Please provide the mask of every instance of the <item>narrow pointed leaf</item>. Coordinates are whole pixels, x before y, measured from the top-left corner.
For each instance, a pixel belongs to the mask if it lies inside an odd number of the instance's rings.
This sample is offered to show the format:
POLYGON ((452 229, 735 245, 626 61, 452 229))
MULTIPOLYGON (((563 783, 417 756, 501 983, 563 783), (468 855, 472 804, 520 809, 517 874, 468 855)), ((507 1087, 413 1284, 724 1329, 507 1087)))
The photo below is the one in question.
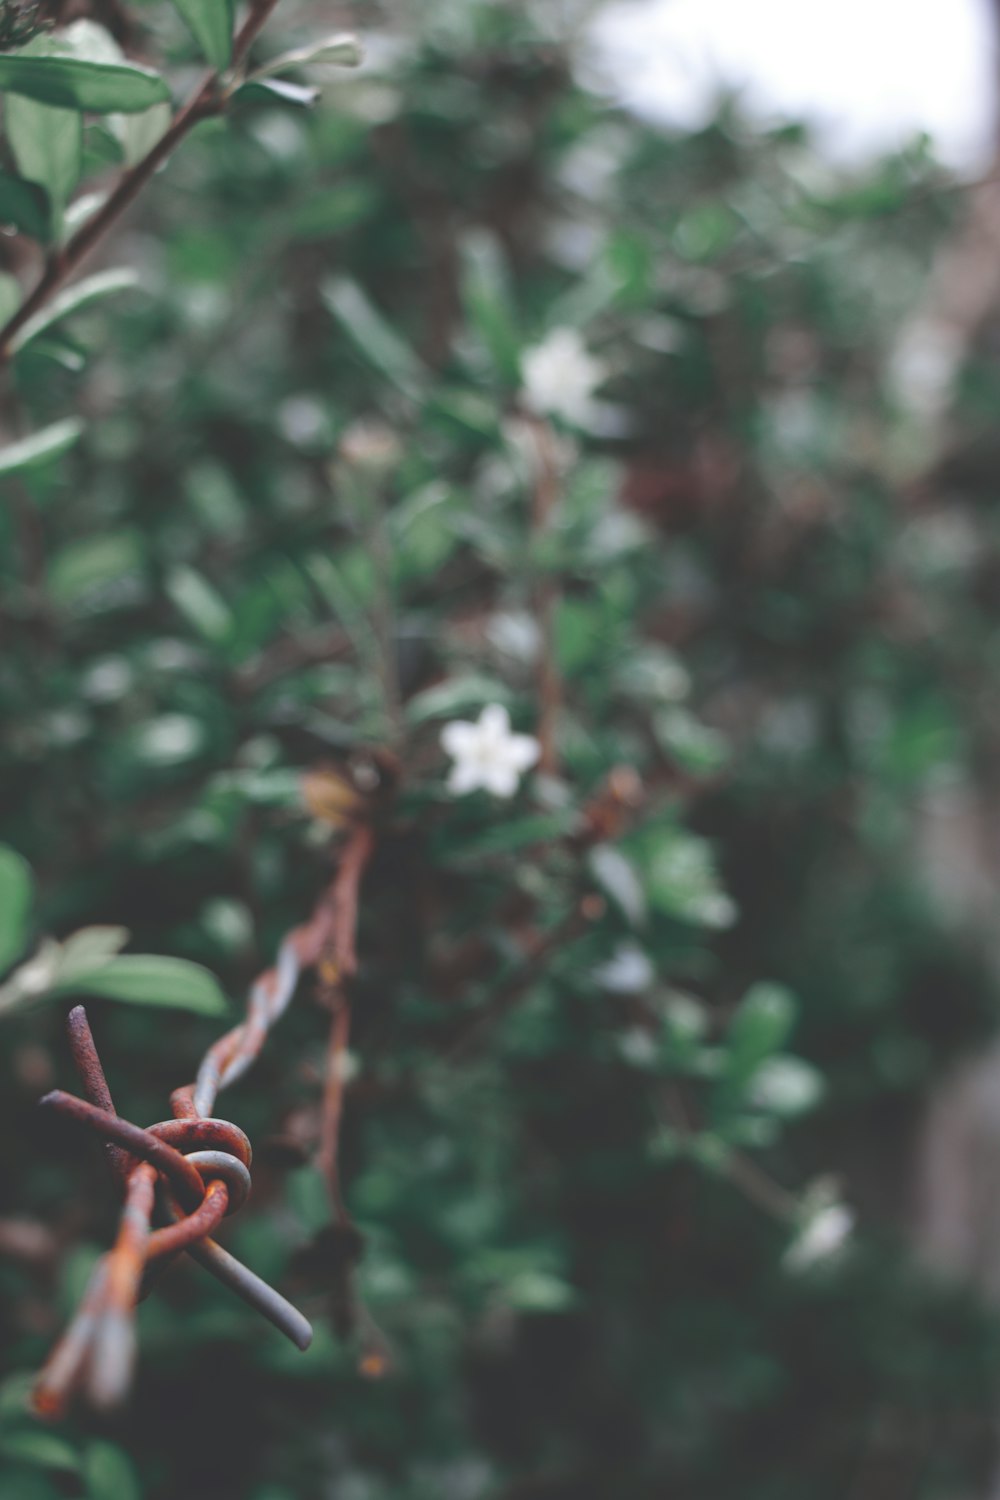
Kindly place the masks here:
POLYGON ((322 288, 322 296, 329 310, 335 315, 371 366, 412 399, 418 399, 425 383, 425 371, 419 360, 357 284, 347 276, 330 279, 322 288))
POLYGON ((15 352, 60 320, 112 294, 131 289, 138 285, 139 279, 136 272, 126 267, 96 273, 75 283, 51 299, 49 303, 24 325, 11 345, 15 352))
POLYGON ((26 438, 0 449, 0 476, 26 472, 39 467, 56 459, 77 442, 83 431, 83 423, 76 419, 66 419, 43 429, 26 438))

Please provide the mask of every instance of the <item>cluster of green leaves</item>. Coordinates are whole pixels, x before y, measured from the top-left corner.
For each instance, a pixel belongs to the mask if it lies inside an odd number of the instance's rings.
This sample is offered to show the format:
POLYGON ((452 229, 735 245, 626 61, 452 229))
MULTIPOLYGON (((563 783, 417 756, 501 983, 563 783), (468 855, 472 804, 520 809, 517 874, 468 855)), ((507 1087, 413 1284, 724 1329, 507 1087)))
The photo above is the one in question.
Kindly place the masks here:
MULTIPOLYGON (((0 580, 8 645, 0 663, 5 836, 37 869, 42 926, 48 932, 126 924, 137 943, 210 967, 237 993, 327 877, 327 857, 297 807, 296 772, 325 759, 372 776, 369 747, 391 743, 404 768, 364 887, 344 1188, 367 1241, 357 1278, 396 1370, 378 1384, 363 1381, 342 1326, 343 1274, 326 1238, 330 1206, 307 1164, 278 1184, 265 1142, 278 1131, 310 1138, 322 1065, 322 1022, 303 993, 255 1071, 225 1102, 261 1149, 257 1211, 240 1215, 231 1242, 239 1254, 300 1298, 319 1332, 305 1357, 282 1348, 214 1289, 178 1276, 142 1312, 143 1364, 121 1463, 132 1463, 145 1495, 206 1492, 265 1500, 839 1496, 918 1450, 928 1498, 970 1481, 986 1456, 997 1389, 996 1330, 966 1299, 908 1271, 885 1223, 840 1261, 797 1278, 783 1268, 791 1226, 740 1193, 762 1168, 788 1184, 849 1172, 851 1189, 877 1223, 894 1159, 879 1152, 948 1055, 987 1026, 994 992, 968 943, 959 943, 920 881, 912 841, 912 809, 944 777, 968 776, 988 743, 982 696, 1000 636, 970 578, 995 552, 986 516, 969 518, 970 545, 944 567, 931 516, 901 516, 890 482, 906 433, 880 373, 895 329, 920 287, 934 237, 947 225, 931 162, 917 149, 845 187, 793 130, 754 135, 724 111, 710 130, 670 139, 604 104, 578 80, 546 9, 457 2, 416 6, 377 62, 306 113, 304 98, 250 87, 227 120, 202 125, 149 193, 125 258, 137 290, 114 305, 71 290, 16 358, 14 375, 34 432, 73 422, 48 449, 5 457, 12 504, 0 515, 0 580), (561 685, 558 776, 528 777, 512 804, 447 793, 444 724, 505 703, 519 728, 537 728, 539 650, 550 648, 561 685), (556 421, 560 486, 545 526, 532 521, 539 455, 521 393, 527 357, 553 330, 574 330, 607 376, 592 409, 572 430, 556 421), (607 778, 624 764, 640 773, 643 805, 612 829, 594 829, 592 811, 607 778), (536 604, 554 597, 551 644, 540 636, 536 604), (188 1433, 183 1448, 163 1428, 168 1408, 188 1433)), ((51 1009, 13 1015, 0 1059, 0 1173, 18 1210, 79 1239, 64 1135, 38 1137, 39 1044, 61 1059, 58 1018, 51 1009)), ((154 1120, 217 1023, 137 1007, 98 1007, 101 1044, 121 1109, 154 1120)), ((31 1272, 0 1258, 0 1333, 10 1371, 36 1365, 114 1219, 99 1198, 86 1217, 85 1245, 65 1255, 34 1319, 31 1272)), ((100 1493, 85 1419, 61 1441, 70 1451, 33 1445, 14 1396, 0 1416, 0 1451, 18 1494, 100 1493)), ((169 57, 218 43, 164 4, 143 9, 169 57)), ((296 81, 308 50, 292 6, 275 43, 296 81)), ((119 126, 83 111, 91 169, 119 126)))

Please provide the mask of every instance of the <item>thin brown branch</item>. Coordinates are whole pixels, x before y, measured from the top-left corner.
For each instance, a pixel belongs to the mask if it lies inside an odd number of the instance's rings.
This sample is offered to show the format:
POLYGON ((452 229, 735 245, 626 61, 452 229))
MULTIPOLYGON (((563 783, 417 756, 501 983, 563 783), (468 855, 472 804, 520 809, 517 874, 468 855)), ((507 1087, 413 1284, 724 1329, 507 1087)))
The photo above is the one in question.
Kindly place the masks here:
POLYGON ((325 1179, 334 1213, 341 1224, 351 1223, 341 1192, 339 1164, 339 1145, 351 1012, 347 983, 358 970, 356 940, 361 882, 374 849, 374 836, 369 825, 360 822, 352 829, 344 848, 331 891, 332 924, 328 964, 321 965, 321 976, 327 984, 332 1016, 327 1054, 317 1163, 325 1179))
MULTIPOLYGON (((146 155, 120 176, 116 185, 102 205, 48 261, 41 277, 23 303, 0 330, 0 364, 8 361, 14 351, 17 337, 118 222, 159 168, 198 123, 223 112, 229 95, 220 87, 220 74, 214 71, 205 77, 186 104, 176 114, 167 130, 146 155)), ((276 5, 278 0, 255 0, 233 42, 232 69, 239 68, 276 5)))
MULTIPOLYGON (((539 769, 550 776, 558 773, 557 731, 562 699, 562 685, 556 664, 555 615, 558 598, 558 585, 554 578, 543 574, 535 586, 534 610, 539 632, 537 683, 539 711, 537 732, 540 745, 539 769)), ((532 531, 536 544, 546 532, 559 497, 560 485, 556 435, 547 421, 533 417, 530 424, 536 448, 537 466, 532 505, 532 531)))

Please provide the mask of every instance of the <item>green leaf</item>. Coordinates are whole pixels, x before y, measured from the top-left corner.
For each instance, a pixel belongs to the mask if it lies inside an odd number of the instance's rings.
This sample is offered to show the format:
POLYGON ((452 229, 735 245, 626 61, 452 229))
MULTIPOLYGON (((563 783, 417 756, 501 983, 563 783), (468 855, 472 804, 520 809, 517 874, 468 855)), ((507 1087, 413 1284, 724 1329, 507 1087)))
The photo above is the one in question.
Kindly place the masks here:
POLYGON ((323 300, 372 367, 412 400, 419 400, 425 381, 425 369, 414 353, 398 335, 357 284, 348 277, 337 277, 326 282, 322 288, 323 300))
POLYGON ((90 1442, 84 1457, 83 1468, 87 1486, 87 1500, 142 1500, 142 1490, 134 1465, 126 1452, 116 1444, 103 1440, 90 1442))
POLYGON ((250 76, 251 80, 282 73, 294 69, 311 65, 324 64, 348 67, 358 67, 365 57, 358 37, 349 32, 329 37, 320 42, 287 52, 273 59, 250 76))
POLYGON ((249 80, 236 91, 234 98, 241 102, 251 102, 255 100, 273 103, 280 103, 307 108, 313 106, 319 98, 319 90, 314 87, 301 85, 277 78, 264 78, 256 77, 249 80))
POLYGON ((24 948, 28 935, 28 927, 32 890, 31 870, 20 855, 6 845, 0 845, 0 970, 6 969, 24 948))
POLYGON ((227 68, 231 59, 234 16, 234 0, 174 0, 175 6, 185 21, 206 59, 218 72, 227 68))
POLYGON ((525 1269, 517 1274, 502 1288, 502 1296, 508 1305, 521 1312, 530 1313, 534 1312, 550 1314, 564 1311, 574 1306, 578 1300, 577 1292, 567 1281, 541 1270, 525 1269))
MULTIPOLYGON (((130 113, 143 111, 160 102, 169 101, 170 96, 166 81, 153 71, 130 63, 98 61, 60 54, 42 55, 20 52, 0 54, 0 91, 29 99, 37 103, 61 109, 99 113, 130 113)), ((220 0, 211 0, 217 8, 220 0)))
POLYGON ((228 1002, 213 975, 202 966, 177 958, 148 955, 125 955, 113 959, 104 966, 78 976, 70 983, 57 985, 57 992, 65 989, 142 1005, 175 1007, 206 1015, 225 1015, 229 1009, 228 1002))
POLYGON ((0 326, 4 326, 20 305, 22 296, 20 285, 14 277, 0 272, 0 326))
POLYGON ((64 547, 53 558, 48 570, 48 588, 53 603, 60 608, 76 608, 89 598, 126 576, 138 574, 142 566, 142 552, 137 535, 128 529, 83 538, 64 547))
MULTIPOLYGON (((5 116, 7 140, 21 176, 43 187, 55 211, 54 220, 60 220, 62 210, 81 176, 83 157, 83 122, 78 112, 52 108, 19 96, 11 96, 5 100, 5 116)), ((58 221, 50 224, 50 234, 59 229, 58 221)))
POLYGON ((660 746, 684 770, 701 776, 714 773, 724 766, 728 757, 729 747, 725 738, 720 732, 702 723, 683 707, 673 707, 659 711, 653 717, 653 731, 660 746))
POLYGON ((41 430, 0 450, 0 476, 26 472, 42 466, 58 458, 77 442, 83 431, 83 423, 77 419, 66 419, 41 430))
POLYGON ((749 1101, 758 1108, 781 1118, 794 1118, 814 1108, 824 1096, 824 1080, 818 1070, 802 1058, 785 1054, 775 1054, 765 1059, 750 1080, 748 1089, 749 1101))
POLYGON ((591 872, 597 882, 633 926, 644 923, 647 913, 646 900, 641 881, 633 865, 620 850, 612 845, 603 843, 594 845, 588 860, 591 872))
POLYGON ((7 1433, 0 1437, 0 1455, 7 1459, 28 1465, 76 1473, 79 1469, 80 1461, 72 1445, 57 1435, 35 1428, 26 1428, 21 1431, 7 1433))
POLYGON ((705 840, 678 829, 670 829, 666 836, 658 835, 644 872, 646 893, 652 907, 683 920, 712 928, 729 927, 737 916, 734 904, 721 888, 716 871, 711 847, 705 840))
POLYGON ((490 356, 498 375, 511 386, 516 386, 520 377, 520 344, 509 281, 500 245, 492 235, 479 231, 467 235, 462 245, 463 297, 470 319, 490 356))
POLYGON ((166 580, 166 590, 175 606, 201 635, 213 642, 220 642, 233 632, 233 617, 223 598, 198 571, 182 564, 171 571, 166 580))
POLYGON ((62 234, 63 242, 68 241, 82 224, 92 217, 100 208, 106 200, 108 195, 102 192, 85 193, 77 197, 68 205, 63 215, 62 234))
POLYGON ((109 121, 122 145, 125 163, 130 166, 144 158, 159 141, 169 128, 172 120, 172 109, 168 103, 160 103, 143 112, 129 115, 109 117, 109 121))
POLYGON ((60 320, 110 295, 136 287, 139 283, 137 272, 126 268, 118 268, 97 273, 73 284, 52 298, 44 308, 24 325, 11 346, 15 351, 24 347, 28 342, 60 320))
POLYGON ((548 844, 566 837, 577 830, 578 816, 570 810, 556 813, 536 815, 495 824, 458 843, 449 836, 449 857, 463 860, 508 853, 540 844, 548 844))
POLYGON ((751 987, 736 1010, 726 1036, 727 1070, 730 1078, 746 1079, 759 1068, 760 1064, 783 1046, 795 1021, 796 1003, 792 993, 782 986, 768 983, 758 983, 751 987))
POLYGON ((494 703, 509 704, 510 695, 506 687, 499 680, 476 674, 467 674, 437 684, 415 695, 406 705, 406 717, 411 724, 416 725, 432 718, 445 716, 449 717, 494 703))
POLYGON ((5 172, 0 172, 0 223, 13 225, 16 229, 36 240, 45 241, 49 233, 49 213, 46 195, 37 184, 5 172))
POLYGON ((85 974, 102 967, 118 954, 128 941, 129 935, 128 928, 113 926, 93 926, 76 931, 61 943, 58 964, 58 982, 62 985, 69 985, 85 974))

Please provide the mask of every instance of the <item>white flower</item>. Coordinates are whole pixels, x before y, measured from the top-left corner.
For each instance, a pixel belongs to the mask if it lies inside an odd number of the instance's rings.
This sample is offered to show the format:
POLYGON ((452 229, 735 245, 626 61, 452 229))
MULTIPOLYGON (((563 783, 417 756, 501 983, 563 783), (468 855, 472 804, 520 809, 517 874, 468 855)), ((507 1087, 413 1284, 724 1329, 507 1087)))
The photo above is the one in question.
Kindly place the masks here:
POLYGON ((484 708, 477 722, 453 721, 444 726, 441 736, 442 747, 455 761, 448 780, 448 790, 457 796, 482 788, 500 797, 510 797, 516 791, 521 774, 537 762, 540 751, 539 743, 534 737, 511 732, 509 714, 503 705, 493 704, 484 708))
POLYGON ((784 1255, 784 1266, 791 1272, 801 1272, 830 1257, 842 1248, 854 1228, 855 1216, 852 1210, 842 1204, 832 1203, 821 1208, 807 1221, 784 1255))
POLYGON ((605 366, 589 353, 580 335, 574 328, 553 329, 541 343, 525 351, 521 359, 524 403, 536 413, 558 416, 573 424, 583 424, 590 413, 594 391, 605 377, 605 366))

